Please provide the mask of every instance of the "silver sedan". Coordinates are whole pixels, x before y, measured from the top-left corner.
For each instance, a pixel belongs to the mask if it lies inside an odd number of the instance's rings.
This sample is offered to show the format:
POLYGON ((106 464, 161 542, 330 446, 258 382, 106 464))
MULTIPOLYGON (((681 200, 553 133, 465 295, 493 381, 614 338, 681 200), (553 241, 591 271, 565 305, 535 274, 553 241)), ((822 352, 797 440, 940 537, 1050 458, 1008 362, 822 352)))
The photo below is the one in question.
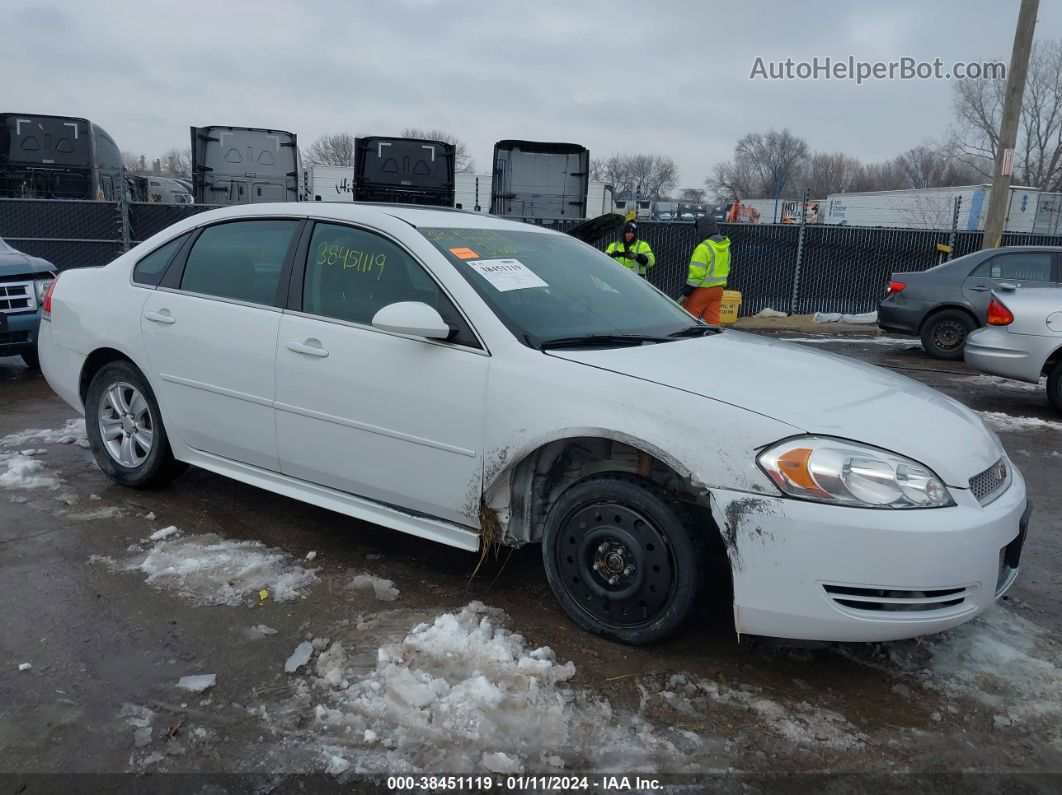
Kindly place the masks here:
POLYGON ((1046 376, 1048 397, 1053 408, 1062 414, 1062 294, 1055 288, 1018 288, 1014 285, 1001 283, 993 294, 987 313, 987 326, 968 335, 964 351, 965 360, 971 367, 990 374, 1038 384, 1040 377, 1046 376))

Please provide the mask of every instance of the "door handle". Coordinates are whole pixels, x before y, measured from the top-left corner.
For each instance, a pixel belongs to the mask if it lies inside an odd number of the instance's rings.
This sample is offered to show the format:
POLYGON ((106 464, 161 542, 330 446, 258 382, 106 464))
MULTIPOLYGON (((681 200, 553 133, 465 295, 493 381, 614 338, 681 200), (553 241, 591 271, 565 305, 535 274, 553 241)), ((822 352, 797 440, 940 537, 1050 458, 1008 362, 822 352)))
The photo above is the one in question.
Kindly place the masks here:
POLYGON ((291 341, 287 342, 287 348, 292 351, 299 354, 322 358, 328 357, 329 353, 321 346, 319 341, 315 340, 307 340, 306 343, 302 343, 291 341))
POLYGON ((973 291, 987 291, 991 288, 984 286, 972 286, 970 289, 973 291))
POLYGON ((168 324, 174 324, 176 321, 169 312, 168 310, 163 310, 157 313, 156 312, 148 311, 143 314, 144 318, 155 323, 168 324))

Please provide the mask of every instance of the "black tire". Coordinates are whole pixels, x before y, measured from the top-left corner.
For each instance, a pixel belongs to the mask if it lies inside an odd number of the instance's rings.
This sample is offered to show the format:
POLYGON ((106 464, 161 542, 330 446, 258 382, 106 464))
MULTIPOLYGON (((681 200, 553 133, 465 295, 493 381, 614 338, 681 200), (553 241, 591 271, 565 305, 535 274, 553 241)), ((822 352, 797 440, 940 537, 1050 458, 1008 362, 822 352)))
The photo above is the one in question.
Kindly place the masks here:
POLYGON ((955 309, 941 311, 930 316, 924 323, 921 333, 921 340, 924 350, 933 358, 944 360, 962 360, 963 350, 967 335, 976 328, 976 323, 966 312, 955 309))
POLYGON ((28 368, 35 371, 40 371, 40 363, 38 354, 36 350, 32 351, 22 352, 21 357, 28 368))
MULTIPOLYGON (((174 459, 168 440, 157 401, 146 379, 134 365, 126 361, 114 361, 101 368, 92 379, 88 388, 85 404, 86 427, 90 448, 100 469, 115 482, 131 488, 142 489, 164 485, 186 469, 187 465, 174 459), (107 449, 100 426, 100 407, 110 390, 122 385, 133 388, 140 393, 147 405, 145 414, 148 420, 145 424, 152 437, 150 448, 141 461, 132 466, 121 463, 107 449)), ((135 447, 137 458, 144 447, 135 447)))
POLYGON ((610 473, 588 476, 569 487, 553 505, 547 518, 541 551, 550 588, 568 615, 584 629, 612 640, 632 645, 652 644, 678 631, 694 607, 702 584, 705 545, 685 511, 655 484, 630 474, 610 473))
POLYGON ((1062 413, 1062 360, 1056 362, 1049 373, 1046 386, 1048 398, 1051 405, 1056 412, 1062 413))

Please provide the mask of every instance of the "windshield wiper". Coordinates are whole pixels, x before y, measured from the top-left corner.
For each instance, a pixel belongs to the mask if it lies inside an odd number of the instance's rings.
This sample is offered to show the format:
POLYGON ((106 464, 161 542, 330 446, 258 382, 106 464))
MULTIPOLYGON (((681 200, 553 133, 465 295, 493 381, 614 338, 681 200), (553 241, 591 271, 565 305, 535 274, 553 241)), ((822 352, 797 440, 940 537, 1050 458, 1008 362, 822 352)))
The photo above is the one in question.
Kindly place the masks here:
POLYGON ((692 325, 667 335, 672 338, 681 337, 691 337, 706 336, 710 334, 716 334, 722 331, 719 327, 706 325, 692 325))
POLYGON ((673 341, 671 337, 633 334, 592 334, 588 335, 558 338, 543 341, 538 348, 542 350, 553 348, 587 346, 596 346, 639 345, 645 343, 660 343, 673 341))

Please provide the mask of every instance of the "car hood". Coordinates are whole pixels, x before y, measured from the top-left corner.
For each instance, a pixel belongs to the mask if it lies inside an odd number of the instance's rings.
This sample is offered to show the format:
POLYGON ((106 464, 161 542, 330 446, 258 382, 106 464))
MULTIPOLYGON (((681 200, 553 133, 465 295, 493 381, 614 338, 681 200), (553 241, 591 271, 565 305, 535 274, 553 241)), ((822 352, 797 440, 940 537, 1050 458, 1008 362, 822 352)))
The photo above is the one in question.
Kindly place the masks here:
MULTIPOLYGON (((970 477, 993 465, 1003 452, 996 436, 988 430, 978 415, 956 401, 916 381, 875 366, 801 345, 727 330, 721 334, 667 343, 610 349, 550 351, 550 355, 678 389, 747 409, 811 433, 840 437, 869 444, 904 455, 930 467, 950 485, 968 489, 970 477)), ((711 415, 708 411, 703 418, 690 418, 692 423, 711 427, 711 415)))
POLYGON ((53 270, 52 266, 45 260, 27 255, 19 251, 0 252, 0 276, 6 276, 38 272, 47 272, 53 270))

